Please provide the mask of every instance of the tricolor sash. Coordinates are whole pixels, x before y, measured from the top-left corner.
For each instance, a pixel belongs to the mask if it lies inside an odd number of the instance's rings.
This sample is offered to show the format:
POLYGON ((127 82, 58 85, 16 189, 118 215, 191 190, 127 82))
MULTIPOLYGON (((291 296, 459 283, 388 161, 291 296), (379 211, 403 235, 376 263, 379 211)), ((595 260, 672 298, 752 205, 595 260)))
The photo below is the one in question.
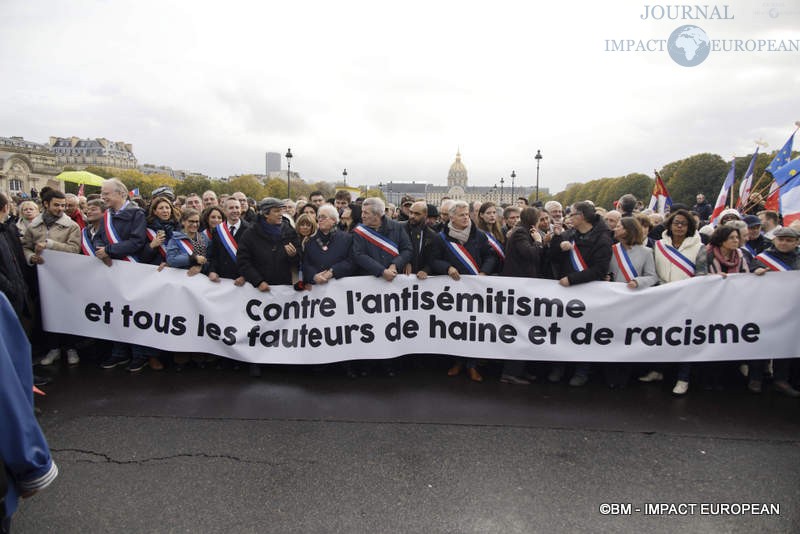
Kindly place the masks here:
POLYGON ((791 271, 792 269, 786 264, 782 261, 776 257, 766 252, 761 252, 763 253, 757 255, 756 259, 760 260, 763 263, 773 271, 791 271))
POLYGON ((487 236, 490 247, 492 248, 501 260, 505 261, 505 255, 502 244, 490 233, 485 231, 483 233, 487 236))
POLYGON ((212 239, 212 232, 210 228, 204 229, 202 233, 204 233, 208 239, 209 243, 212 239))
POLYGON ((626 282, 630 282, 638 276, 638 274, 625 247, 620 242, 612 246, 613 253, 620 270, 625 278, 626 282))
POLYGON ((220 223, 216 228, 218 234, 223 245, 235 263, 237 257, 238 245, 235 239, 226 223, 220 223))
MULTIPOLYGON (((157 236, 157 232, 149 228, 146 228, 146 234, 149 241, 152 242, 157 236)), ((158 249, 162 256, 162 258, 166 259, 166 250, 162 242, 158 249)))
POLYGON ((757 255, 756 250, 748 243, 750 242, 746 242, 743 248, 744 249, 749 253, 751 257, 755 257, 757 255))
POLYGON ((480 271, 476 261, 475 260, 468 251, 465 246, 459 243, 448 240, 443 230, 439 235, 443 240, 449 249, 471 274, 478 275, 480 271))
POLYGON ((190 240, 188 239, 181 239, 177 241, 179 242, 178 243, 183 250, 191 257, 194 253, 194 248, 190 240))
POLYGON ((585 271, 588 267, 579 250, 577 246, 574 241, 570 242, 572 246, 570 250, 570 259, 573 269, 577 272, 581 272, 585 271))
MULTIPOLYGON (((121 241, 114 227, 111 212, 113 210, 107 209, 104 214, 104 227, 107 238, 110 244, 116 244, 121 241)), ((132 256, 125 256, 121 259, 131 262, 138 263, 138 260, 132 256)), ((121 211, 125 209, 129 203, 127 200, 119 211, 121 211)))
POLYGON ((354 230, 354 232, 372 244, 385 251, 393 257, 397 257, 399 254, 399 246, 389 239, 363 224, 359 224, 354 230))
POLYGON ((656 243, 656 247, 666 259, 686 274, 687 276, 692 277, 695 275, 695 264, 678 251, 676 248, 664 244, 662 240, 658 240, 656 243))
POLYGON ((81 232, 81 248, 84 255, 91 256, 96 256, 95 250, 89 235, 89 228, 87 225, 81 232))

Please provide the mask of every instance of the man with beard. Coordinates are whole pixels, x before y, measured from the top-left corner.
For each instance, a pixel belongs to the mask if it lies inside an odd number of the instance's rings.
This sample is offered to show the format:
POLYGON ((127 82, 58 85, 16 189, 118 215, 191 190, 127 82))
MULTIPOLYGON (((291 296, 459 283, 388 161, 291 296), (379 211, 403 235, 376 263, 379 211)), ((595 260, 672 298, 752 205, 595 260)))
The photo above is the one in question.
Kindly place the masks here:
POLYGON ((433 262, 441 258, 441 241, 433 230, 427 225, 428 205, 423 201, 416 201, 409 210, 409 219, 405 226, 411 242, 412 254, 410 262, 405 266, 404 273, 408 275, 415 274, 421 280, 426 278, 433 273, 433 262))

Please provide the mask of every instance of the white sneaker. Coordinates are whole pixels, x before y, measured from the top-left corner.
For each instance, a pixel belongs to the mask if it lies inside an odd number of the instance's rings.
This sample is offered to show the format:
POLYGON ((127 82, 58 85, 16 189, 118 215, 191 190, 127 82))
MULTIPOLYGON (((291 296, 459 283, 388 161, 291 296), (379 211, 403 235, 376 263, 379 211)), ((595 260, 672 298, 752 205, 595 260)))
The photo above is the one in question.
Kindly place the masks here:
POLYGON ((647 383, 657 381, 663 381, 663 373, 653 370, 652 370, 645 375, 638 378, 638 381, 647 383))
POLYGON ((51 349, 40 361, 40 365, 47 366, 52 364, 61 357, 61 349, 51 349))
POLYGON ((78 365, 80 361, 79 355, 75 349, 68 349, 67 352, 67 360, 69 365, 78 365))
POLYGON ((681 380, 678 380, 675 385, 672 391, 673 395, 684 395, 687 393, 689 386, 689 382, 681 380))

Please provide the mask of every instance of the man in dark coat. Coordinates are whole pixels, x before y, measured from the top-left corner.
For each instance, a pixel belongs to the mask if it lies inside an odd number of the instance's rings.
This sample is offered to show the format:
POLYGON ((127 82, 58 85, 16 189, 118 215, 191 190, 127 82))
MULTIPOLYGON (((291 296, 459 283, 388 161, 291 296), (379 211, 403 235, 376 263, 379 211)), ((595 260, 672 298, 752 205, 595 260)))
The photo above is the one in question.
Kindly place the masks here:
MULTIPOLYGON (((713 211, 713 207, 708 203, 703 193, 698 193, 696 196, 696 204, 692 207, 691 211, 695 212, 700 216, 701 222, 708 222, 709 219, 713 211)), ((673 212, 675 209, 673 206, 673 212)))
MULTIPOLYGON (((94 235, 95 256, 109 266, 113 260, 138 262, 143 247, 147 246, 145 213, 138 205, 130 201, 127 188, 119 179, 112 178, 104 181, 101 187, 101 197, 107 208, 98 233, 94 235)), ((146 347, 118 342, 113 342, 111 354, 100 363, 104 370, 127 364, 128 371, 139 372, 146 364, 151 350, 146 347), (129 355, 130 350, 133 354, 133 361, 129 355)))
POLYGON ((362 217, 363 223, 354 229, 352 252, 354 260, 360 270, 360 274, 382 277, 388 281, 392 281, 405 267, 412 257, 411 244, 410 239, 402 224, 389 219, 385 215, 385 203, 379 198, 367 198, 362 205, 362 217))
MULTIPOLYGON (((294 229, 289 225, 282 224, 285 205, 283 201, 269 196, 258 204, 259 217, 247 230, 239 241, 239 248, 237 256, 237 267, 242 276, 259 291, 266 292, 270 290, 271 285, 292 285, 292 267, 298 265, 300 245, 299 239, 294 229)), ((260 367, 256 364, 250 364, 250 376, 257 377, 261 375, 260 367)))
POLYGON ((434 269, 437 274, 446 274, 455 280, 460 279, 460 275, 484 275, 493 274, 498 267, 498 257, 492 250, 485 234, 478 229, 471 221, 469 215, 469 205, 463 201, 455 201, 449 209, 450 219, 448 226, 440 235, 443 243, 442 259, 434 261, 434 269))
POLYGON ((237 264, 237 257, 238 243, 250 225, 241 218, 241 203, 233 197, 228 197, 223 204, 223 210, 227 219, 214 230, 208 253, 209 271, 208 279, 214 282, 218 282, 220 278, 233 279, 235 285, 242 286, 245 282, 245 278, 240 274, 237 264))
POLYGON ((433 273, 433 262, 441 258, 443 242, 427 223, 430 206, 423 201, 417 201, 410 207, 409 218, 405 225, 406 231, 408 232, 412 247, 412 258, 405 268, 405 274, 415 274, 420 279, 424 279, 433 273))

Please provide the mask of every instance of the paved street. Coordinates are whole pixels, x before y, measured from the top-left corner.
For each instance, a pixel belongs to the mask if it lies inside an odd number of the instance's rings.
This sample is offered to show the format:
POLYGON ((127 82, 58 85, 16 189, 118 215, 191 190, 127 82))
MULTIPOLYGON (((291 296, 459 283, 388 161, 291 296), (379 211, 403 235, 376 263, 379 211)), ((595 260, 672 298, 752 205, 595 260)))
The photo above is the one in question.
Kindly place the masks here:
POLYGON ((799 532, 800 524, 800 402, 768 392, 759 397, 745 394, 743 385, 733 384, 721 393, 694 388, 686 398, 674 399, 669 393, 672 383, 633 385, 622 391, 606 389, 598 375, 583 389, 540 383, 525 387, 499 384, 497 364, 490 364, 483 384, 445 376, 448 360, 439 357, 406 363, 398 377, 346 378, 340 370, 319 374, 307 369, 270 366, 259 380, 244 372, 186 369, 183 373, 146 371, 132 376, 122 370, 102 371, 86 359, 78 369, 62 369, 37 402, 43 412, 40 419, 62 473, 52 487, 23 504, 14 520, 15 533, 182 532, 454 532, 799 532), (702 515, 699 503, 755 503, 780 505, 779 515, 702 515), (697 503, 693 515, 655 515, 646 512, 645 503, 697 503), (602 503, 631 504, 630 515, 601 515, 602 503))

